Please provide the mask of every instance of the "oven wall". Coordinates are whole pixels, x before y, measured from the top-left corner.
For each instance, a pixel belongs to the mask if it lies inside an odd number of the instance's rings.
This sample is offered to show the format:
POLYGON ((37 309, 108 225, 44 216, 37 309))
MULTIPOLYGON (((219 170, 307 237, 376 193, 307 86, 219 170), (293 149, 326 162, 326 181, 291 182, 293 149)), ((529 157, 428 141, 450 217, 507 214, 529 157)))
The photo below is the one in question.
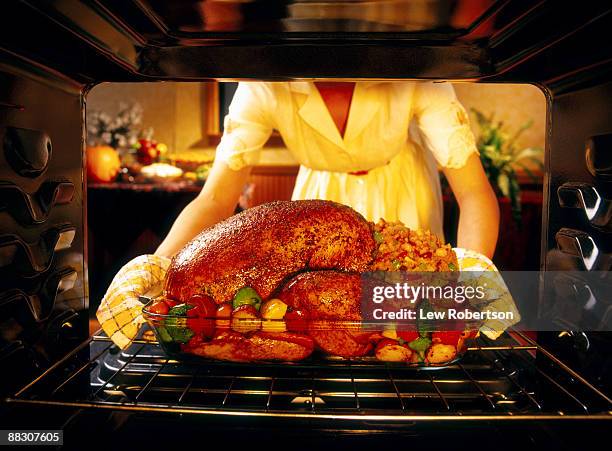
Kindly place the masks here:
POLYGON ((587 272, 600 271, 599 277, 605 277, 608 282, 598 286, 603 287, 610 285, 610 254, 612 250, 612 148, 612 82, 603 82, 592 86, 552 94, 549 109, 549 134, 547 143, 546 172, 547 179, 543 217, 542 244, 542 266, 549 271, 568 271, 565 276, 571 281, 573 291, 561 290, 547 278, 543 288, 539 309, 541 316, 557 324, 565 324, 567 332, 538 332, 538 341, 562 360, 604 391, 608 390, 612 375, 612 356, 609 351, 612 340, 609 289, 602 292, 589 284, 593 277, 583 277, 587 272), (555 318, 555 312, 580 312, 581 323, 569 324, 565 314, 555 318))
POLYGON ((547 270, 610 270, 606 255, 612 251, 612 221, 608 218, 607 199, 612 199, 612 103, 612 82, 558 95, 554 95, 550 110, 550 136, 548 146, 549 201, 546 213, 548 220, 544 238, 548 244, 547 251, 543 257, 547 270), (586 195, 587 203, 599 196, 601 200, 599 206, 589 219, 583 200, 586 195), (588 158, 596 158, 595 165, 599 167, 594 175, 589 168, 588 158), (599 251, 599 258, 594 257, 599 251))
POLYGON ((67 79, 0 51, 0 368, 12 368, 1 372, 0 394, 7 393, 55 361, 87 336, 87 300, 83 219, 84 215, 83 169, 83 98, 81 86, 67 79))

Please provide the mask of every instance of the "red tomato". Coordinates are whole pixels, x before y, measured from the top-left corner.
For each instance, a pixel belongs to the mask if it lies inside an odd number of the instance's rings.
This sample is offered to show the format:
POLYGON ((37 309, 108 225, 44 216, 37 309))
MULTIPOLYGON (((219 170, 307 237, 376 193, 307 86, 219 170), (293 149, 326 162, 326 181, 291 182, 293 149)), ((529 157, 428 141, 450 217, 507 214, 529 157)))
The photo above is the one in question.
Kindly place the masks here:
POLYGON ((284 318, 286 323, 287 330, 297 332, 305 332, 308 328, 308 314, 304 310, 296 309, 292 309, 286 313, 284 318))
POLYGON ((164 302, 168 305, 169 309, 170 308, 176 307, 175 306, 180 304, 180 302, 176 301, 166 298, 164 298, 163 301, 164 302))
POLYGON ((467 326, 466 325, 465 321, 459 320, 455 320, 453 321, 448 321, 446 324, 445 328, 447 328, 447 330, 454 331, 461 331, 465 330, 467 326))
POLYGON ((417 331, 396 331, 397 336, 406 342, 409 343, 418 338, 419 338, 419 332, 417 331))
POLYGON ((168 313, 169 309, 168 305, 163 301, 155 301, 152 305, 148 307, 148 310, 152 313, 161 315, 165 315, 168 313))
POLYGON ((187 317, 210 318, 215 318, 216 316, 217 305, 215 303, 211 298, 205 295, 196 295, 191 297, 187 304, 193 305, 195 307, 187 311, 187 317))
POLYGON ((187 310, 187 326, 197 334, 210 338, 214 335, 215 321, 217 306, 211 298, 205 295, 197 295, 190 298, 188 304, 194 305, 194 308, 187 310))

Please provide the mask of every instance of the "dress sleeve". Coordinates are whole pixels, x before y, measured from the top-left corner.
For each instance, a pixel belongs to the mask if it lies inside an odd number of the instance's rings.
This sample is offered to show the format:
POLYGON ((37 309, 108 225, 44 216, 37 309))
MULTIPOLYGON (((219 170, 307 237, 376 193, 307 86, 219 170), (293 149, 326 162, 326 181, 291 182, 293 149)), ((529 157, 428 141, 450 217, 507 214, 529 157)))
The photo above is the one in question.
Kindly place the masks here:
POLYGON ((469 120, 465 110, 458 100, 451 84, 447 83, 419 82, 416 86, 413 107, 417 125, 424 145, 431 150, 439 165, 446 168, 460 168, 464 166, 469 156, 474 152, 478 153, 474 137, 469 125, 469 120))
POLYGON ((271 93, 263 83, 257 82, 239 83, 229 108, 228 114, 224 117, 224 132, 216 151, 216 159, 223 161, 233 170, 238 170, 256 164, 259 160, 261 149, 271 135, 273 128, 270 111, 272 104, 271 93))

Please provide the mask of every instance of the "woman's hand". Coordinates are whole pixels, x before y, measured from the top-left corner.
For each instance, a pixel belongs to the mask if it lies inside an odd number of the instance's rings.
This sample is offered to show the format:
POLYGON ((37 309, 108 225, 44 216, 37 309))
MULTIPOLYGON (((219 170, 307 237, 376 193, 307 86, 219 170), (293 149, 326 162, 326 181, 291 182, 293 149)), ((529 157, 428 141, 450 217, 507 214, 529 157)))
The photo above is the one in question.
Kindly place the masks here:
POLYGON ((160 256, 171 257, 202 230, 232 215, 234 211, 240 195, 251 171, 250 166, 237 171, 230 169, 228 165, 221 161, 215 161, 204 186, 202 190, 196 198, 184 208, 175 221, 170 231, 155 253, 160 256))
POLYGON ((465 165, 459 169, 445 168, 443 171, 451 187, 459 205, 460 211, 457 246, 468 249, 474 250, 490 258, 494 253, 497 241, 499 228, 499 205, 495 194, 484 171, 478 155, 474 153, 467 160, 465 165))

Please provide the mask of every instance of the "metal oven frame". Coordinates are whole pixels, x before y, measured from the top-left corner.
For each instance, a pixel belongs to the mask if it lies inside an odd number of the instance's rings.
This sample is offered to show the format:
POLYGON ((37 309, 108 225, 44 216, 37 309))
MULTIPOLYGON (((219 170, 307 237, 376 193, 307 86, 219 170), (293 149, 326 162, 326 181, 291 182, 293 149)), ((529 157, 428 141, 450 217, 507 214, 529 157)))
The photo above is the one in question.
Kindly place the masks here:
POLYGON ((550 422, 558 425, 556 438, 580 428, 604 432, 611 419, 609 334, 594 334, 585 343, 540 333, 537 343, 520 333, 507 334, 500 343, 481 341, 460 363, 441 370, 421 372, 363 362, 313 362, 290 366, 181 365, 162 356, 152 343, 138 342, 126 353, 118 353, 103 336, 88 337, 86 218, 83 161, 85 103, 88 89, 103 81, 128 82, 258 79, 275 80, 322 78, 349 79, 438 79, 535 84, 546 94, 548 105, 541 268, 609 269, 606 257, 612 250, 606 211, 593 211, 592 199, 610 199, 611 165, 609 155, 612 109, 612 50, 607 45, 612 27, 612 8, 604 3, 584 1, 579 8, 573 2, 499 0, 466 29, 415 33, 387 32, 286 33, 282 32, 186 33, 170 29, 146 1, 85 0, 65 9, 62 2, 15 0, 0 5, 0 136, 2 144, 0 176, 0 364, 11 371, 0 374, 7 401, 0 406, 7 424, 35 426, 38 422, 56 420, 65 425, 92 412, 129 413, 153 429, 157 414, 186 421, 198 417, 197 428, 212 428, 217 419, 229 424, 268 426, 273 430, 298 425, 346 434, 391 431, 392 440, 422 424, 441 428, 443 424, 480 426, 496 432, 504 424, 546 428, 550 422), (15 148, 26 160, 15 162, 15 148), (66 418, 56 412, 74 411, 66 418))

